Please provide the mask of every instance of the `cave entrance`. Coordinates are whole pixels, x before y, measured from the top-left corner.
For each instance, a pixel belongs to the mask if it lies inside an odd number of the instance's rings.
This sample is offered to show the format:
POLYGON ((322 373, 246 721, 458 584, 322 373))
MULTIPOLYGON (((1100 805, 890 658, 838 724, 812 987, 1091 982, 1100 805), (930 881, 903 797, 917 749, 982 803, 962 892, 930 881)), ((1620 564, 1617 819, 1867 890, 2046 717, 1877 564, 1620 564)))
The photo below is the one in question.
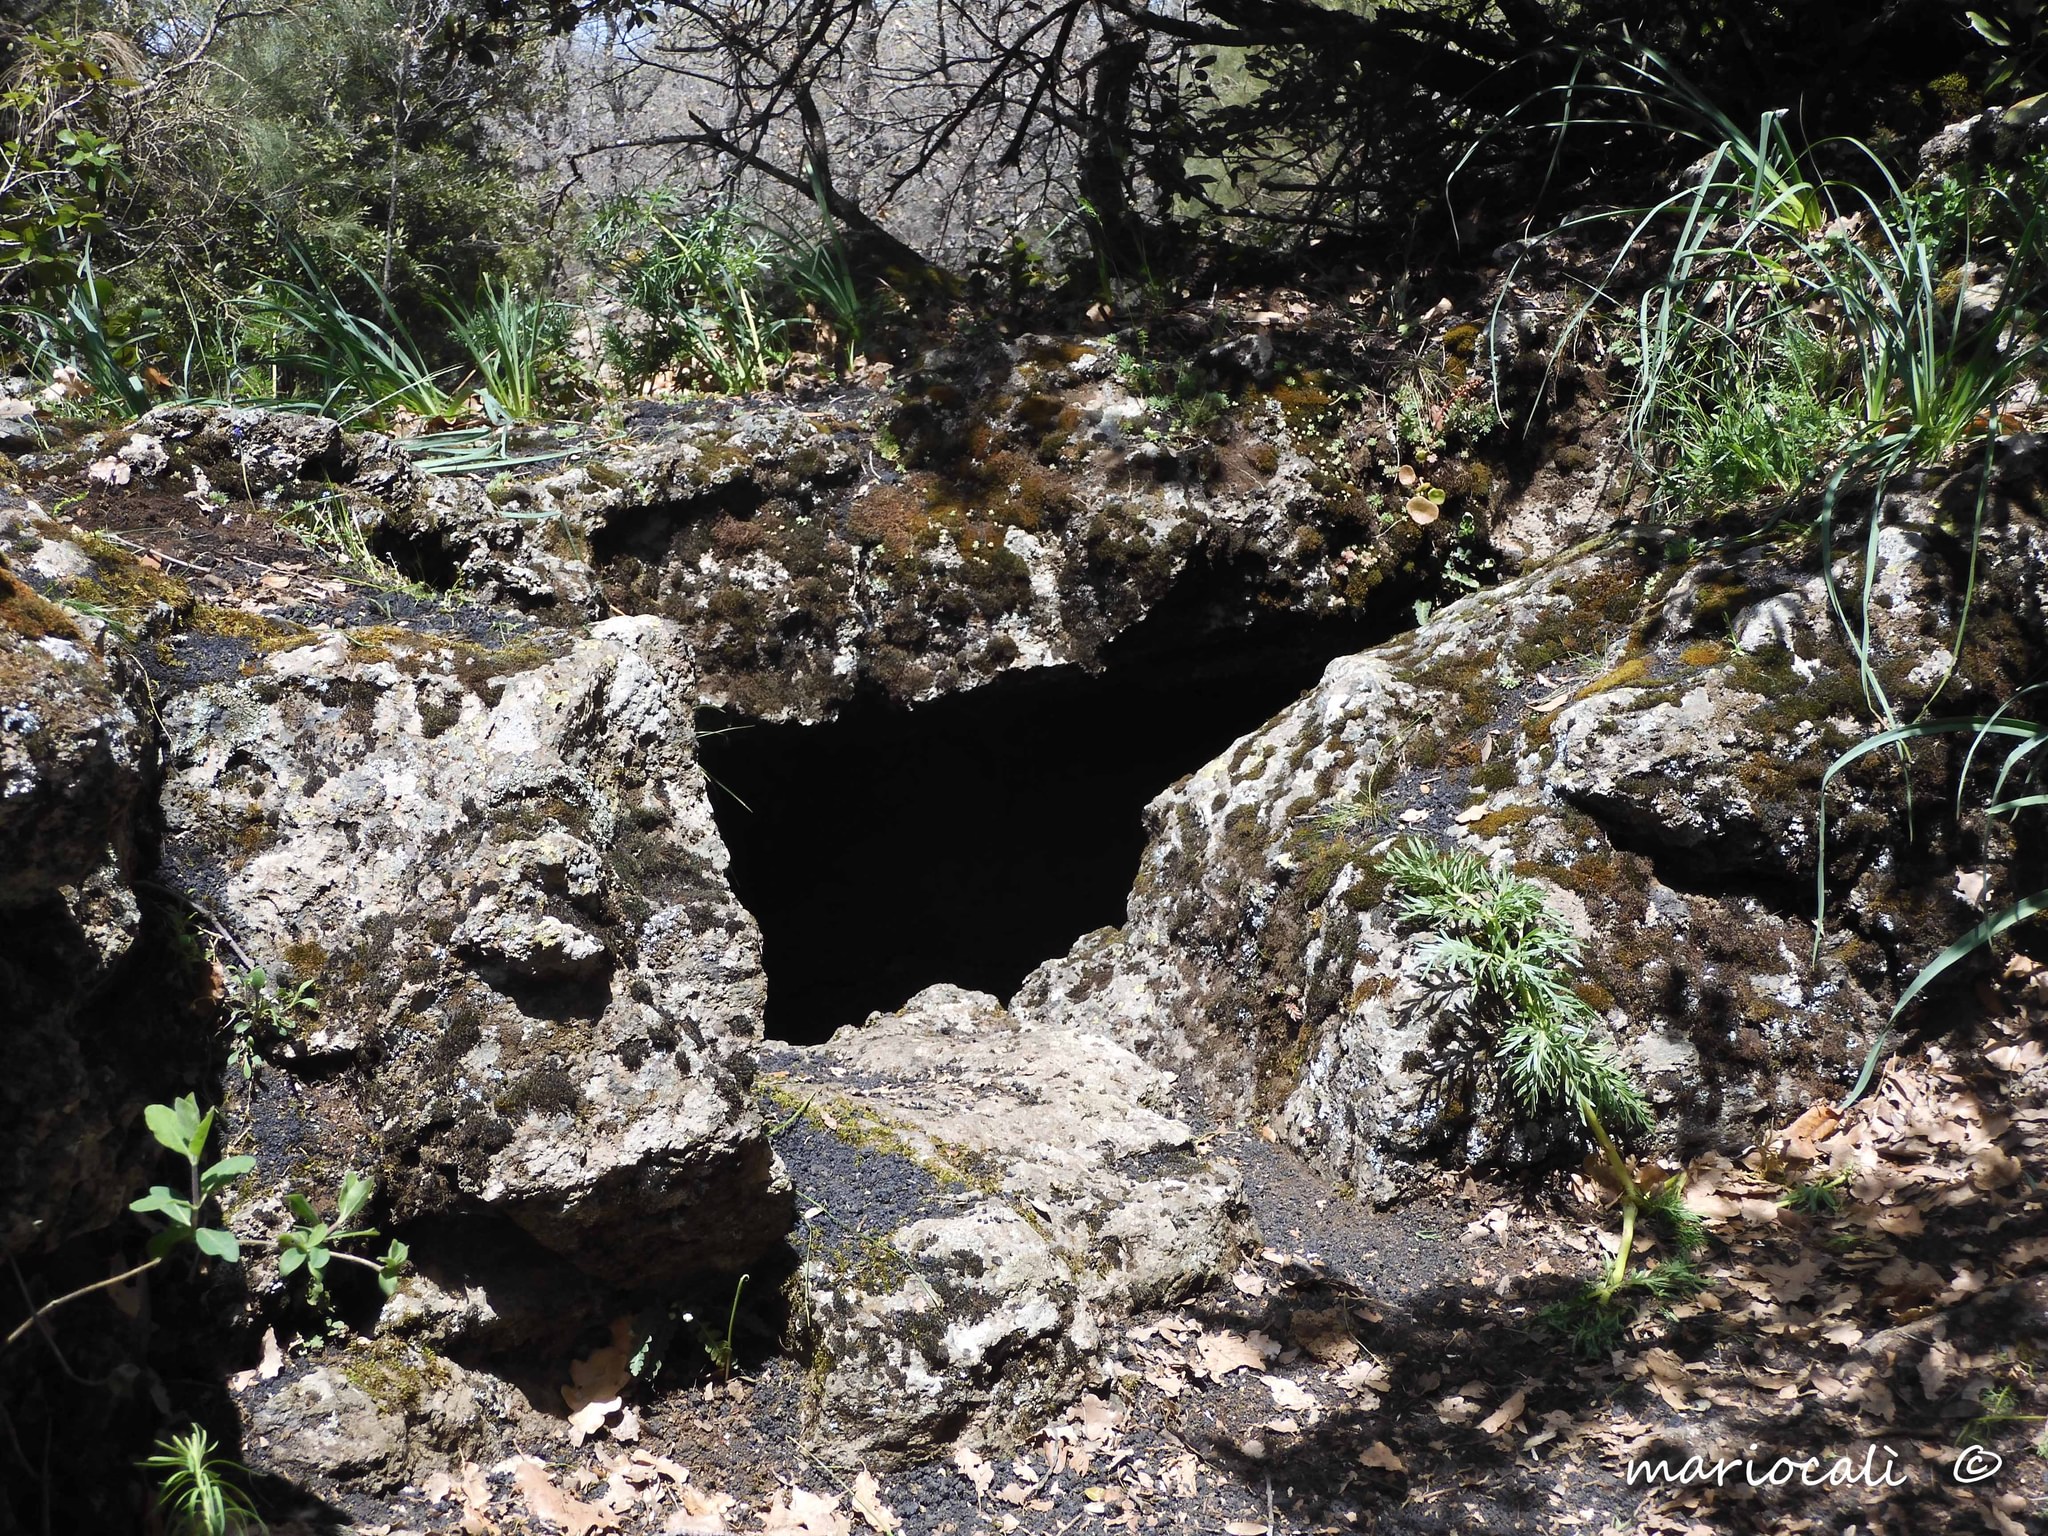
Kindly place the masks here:
POLYGON ((1150 799, 1302 696, 1329 661, 1387 637, 1390 626, 1278 616, 1248 628, 1218 631, 1212 614, 1161 612, 1110 647, 1098 674, 1070 666, 1017 674, 911 709, 861 698, 826 725, 763 725, 703 710, 699 748, 717 821, 731 855, 729 881, 764 933, 768 1037, 810 1045, 941 980, 1008 998, 1030 971, 1090 930, 1120 923, 1145 840, 1141 810, 1150 799))

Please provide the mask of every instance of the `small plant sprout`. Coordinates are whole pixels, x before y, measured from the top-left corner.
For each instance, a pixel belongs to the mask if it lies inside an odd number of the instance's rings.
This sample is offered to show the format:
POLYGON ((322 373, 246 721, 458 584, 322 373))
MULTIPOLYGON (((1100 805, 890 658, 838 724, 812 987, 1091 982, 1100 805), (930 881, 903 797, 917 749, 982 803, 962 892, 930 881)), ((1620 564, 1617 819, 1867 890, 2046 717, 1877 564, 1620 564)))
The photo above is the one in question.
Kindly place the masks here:
MULTIPOLYGON (((144 1263, 44 1302, 0 1341, 0 1349, 13 1344, 49 1313, 72 1301, 135 1278, 155 1268, 187 1243, 205 1256, 228 1263, 241 1262, 244 1244, 228 1229, 204 1224, 207 1207, 223 1192, 255 1169, 255 1159, 240 1154, 205 1164, 206 1147, 213 1130, 215 1110, 200 1111, 195 1096, 187 1094, 170 1105, 154 1104, 145 1109, 145 1123, 157 1142, 187 1162, 188 1183, 182 1192, 160 1184, 131 1204, 131 1211, 161 1219, 164 1225, 150 1237, 144 1263)), ((337 1244, 378 1235, 374 1228, 350 1227, 374 1195, 374 1181, 352 1171, 344 1175, 333 1222, 322 1221, 306 1197, 294 1191, 284 1197, 298 1223, 275 1242, 280 1274, 287 1277, 303 1268, 308 1276, 308 1300, 319 1306, 325 1299, 323 1272, 334 1257, 373 1271, 384 1296, 391 1296, 409 1260, 408 1245, 394 1239, 379 1259, 341 1251, 337 1244)))
POLYGON ((37 1308, 9 1333, 0 1347, 13 1344, 44 1316, 69 1302, 135 1278, 163 1263, 170 1254, 188 1243, 206 1256, 232 1263, 240 1261, 241 1245, 231 1231, 201 1224, 203 1209, 215 1196, 254 1169, 254 1159, 236 1155, 202 1167, 215 1116, 211 1109, 201 1113, 194 1096, 186 1095, 170 1105, 149 1105, 144 1120, 157 1142, 187 1161, 189 1177, 184 1193, 159 1184, 130 1205, 135 1212, 162 1216, 167 1224, 148 1241, 148 1259, 130 1269, 56 1297, 37 1308))
POLYGON ((1516 1109, 1532 1121, 1561 1108, 1575 1115, 1602 1158, 1622 1195, 1622 1232, 1609 1270, 1557 1319, 1592 1353, 1617 1341, 1627 1319, 1618 1297, 1637 1288, 1659 1298, 1692 1294, 1704 1283, 1688 1259, 1705 1235, 1699 1221, 1683 1204, 1681 1179, 1674 1177, 1645 1189, 1615 1138, 1648 1129, 1651 1119, 1647 1101, 1608 1047, 1592 1032, 1598 1015, 1571 986, 1580 951, 1577 939, 1552 911, 1540 885, 1496 869, 1468 850, 1443 850, 1417 838, 1390 849, 1379 864, 1399 898, 1402 919, 1433 929, 1420 951, 1424 970, 1459 982, 1471 1022, 1489 1042, 1516 1109), (1660 1227, 1678 1257, 1634 1274, 1628 1267, 1639 1223, 1646 1219, 1660 1227))
POLYGON ((164 1474, 159 1499, 167 1530, 175 1536, 228 1536, 261 1528, 256 1512, 237 1482, 248 1474, 238 1462, 220 1455, 211 1435, 203 1428, 196 1427, 158 1442, 156 1454, 143 1460, 141 1466, 164 1474))
POLYGON ((1838 1215, 1843 1207, 1842 1191, 1847 1182, 1847 1170, 1838 1170, 1817 1178, 1793 1183, 1779 1199, 1780 1205, 1807 1215, 1826 1217, 1838 1215))
POLYGON ((229 1048, 229 1062, 240 1071, 245 1082, 252 1080, 261 1059, 260 1048, 265 1043, 292 1038, 301 1016, 318 1016, 318 1000, 311 981, 302 981, 288 988, 272 978, 262 967, 251 965, 231 975, 226 1011, 232 1036, 229 1048))
POLYGON ((2048 1415, 2019 1412, 2019 1393, 2011 1384, 2002 1384, 1984 1389, 1979 1400, 1980 1414, 1968 1423, 1958 1437, 1958 1446, 1984 1446, 1991 1436, 2007 1426, 2017 1424, 2045 1426, 2036 1431, 2032 1448, 2037 1456, 2048 1458, 2048 1415))
POLYGON ((189 1241, 205 1255, 233 1263, 240 1261, 240 1243, 230 1231, 199 1225, 203 1205, 254 1168, 253 1157, 231 1156, 202 1169, 205 1147, 213 1128, 214 1110, 199 1112, 195 1096, 186 1095, 170 1106, 152 1105, 145 1110, 145 1123, 160 1144, 187 1159, 190 1172, 189 1198, 173 1192, 167 1185, 153 1186, 146 1196, 131 1203, 132 1211, 163 1216, 168 1224, 149 1241, 149 1255, 159 1259, 189 1241))
POLYGON ((278 1269, 286 1278, 304 1268, 307 1276, 307 1298, 315 1307, 325 1303, 325 1275, 328 1265, 335 1257, 375 1272, 383 1295, 392 1295, 410 1254, 406 1244, 393 1239, 381 1261, 342 1251, 337 1245, 357 1238, 374 1238, 379 1235, 374 1227, 353 1228, 349 1224, 362 1212, 374 1192, 374 1182, 356 1173, 345 1173, 337 1198, 334 1221, 322 1220, 309 1200, 295 1191, 285 1198, 298 1223, 278 1240, 278 1269))
POLYGON ((728 1326, 722 1339, 708 1333, 705 1339, 706 1352, 722 1380, 730 1378, 735 1363, 734 1340, 738 1309, 744 1288, 750 1276, 742 1274, 735 1286, 728 1317, 728 1326))

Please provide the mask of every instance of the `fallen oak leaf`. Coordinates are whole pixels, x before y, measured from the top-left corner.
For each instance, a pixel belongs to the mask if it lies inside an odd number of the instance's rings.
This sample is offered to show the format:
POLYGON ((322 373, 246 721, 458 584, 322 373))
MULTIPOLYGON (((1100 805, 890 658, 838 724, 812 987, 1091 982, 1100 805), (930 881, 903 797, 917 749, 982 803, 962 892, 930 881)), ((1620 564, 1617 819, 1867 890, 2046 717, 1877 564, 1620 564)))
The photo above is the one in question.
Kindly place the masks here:
POLYGON ((1526 1403, 1526 1392, 1518 1389, 1491 1414, 1481 1421, 1479 1428, 1486 1435, 1499 1435, 1522 1418, 1526 1403))
POLYGON ((798 1532, 805 1536, 851 1536, 852 1522, 850 1517, 839 1512, 840 1497, 816 1494, 797 1486, 777 1493, 763 1516, 763 1532, 798 1532))
POLYGON ((1359 1455, 1358 1459, 1365 1467, 1401 1474, 1406 1474, 1405 1462, 1383 1441, 1376 1441, 1359 1455))
POLYGON ((1200 1369, 1213 1380, 1219 1380, 1236 1369, 1257 1369, 1268 1359, 1279 1353, 1278 1344, 1260 1332, 1248 1336, 1218 1331, 1204 1331, 1196 1341, 1200 1369))
POLYGON ((1262 1375, 1261 1379, 1266 1386, 1277 1408, 1284 1410, 1304 1410, 1315 1406, 1315 1399, 1292 1380, 1281 1376, 1262 1375))
POLYGON ((865 1468, 857 1473, 852 1494, 853 1508, 879 1536, 891 1536, 901 1527, 898 1518, 892 1510, 881 1501, 879 1483, 865 1468))
POLYGON ((977 1499, 986 1496, 993 1482, 995 1470, 990 1463, 965 1446, 955 1448, 953 1464, 970 1482, 974 1488, 977 1499))
POLYGON ((617 1530, 617 1521, 608 1511, 569 1496, 555 1485, 542 1462, 532 1456, 517 1456, 497 1469, 510 1471, 531 1516, 536 1521, 558 1527, 570 1536, 588 1536, 594 1529, 617 1530))

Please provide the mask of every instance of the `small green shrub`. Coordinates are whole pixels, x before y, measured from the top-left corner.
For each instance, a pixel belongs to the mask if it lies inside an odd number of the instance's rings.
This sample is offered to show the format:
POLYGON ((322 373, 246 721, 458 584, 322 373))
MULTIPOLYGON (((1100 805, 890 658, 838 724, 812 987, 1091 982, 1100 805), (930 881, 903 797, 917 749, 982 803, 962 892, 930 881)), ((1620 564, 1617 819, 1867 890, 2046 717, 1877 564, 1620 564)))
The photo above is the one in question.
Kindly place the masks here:
POLYGON ((471 304, 442 306, 455 339, 463 346, 480 384, 487 411, 519 422, 543 415, 547 374, 567 346, 569 310, 559 303, 488 276, 471 304))
POLYGON ((221 1455, 207 1430, 196 1427, 158 1442, 157 1453, 141 1462, 142 1467, 164 1473, 159 1500, 170 1536, 228 1536, 261 1528, 261 1522, 239 1484, 249 1476, 242 1464, 221 1455))
POLYGON ((783 335, 788 322, 769 312, 768 298, 775 279, 775 241, 731 207, 689 215, 677 194, 663 192, 618 199, 597 211, 588 232, 587 253, 633 313, 627 324, 607 326, 605 344, 612 361, 629 382, 644 382, 673 367, 693 381, 730 394, 764 388, 771 368, 788 354, 783 335))
POLYGON ((1616 1255, 1606 1275, 1550 1318, 1590 1354, 1612 1347, 1632 1315, 1630 1291, 1660 1298, 1698 1289, 1703 1282, 1687 1261, 1705 1235, 1699 1220, 1684 1206, 1680 1178, 1644 1189, 1615 1141, 1616 1136, 1649 1129, 1649 1104, 1607 1045, 1594 1034, 1597 1016, 1573 985, 1581 948, 1534 882, 1495 868, 1467 849, 1443 850, 1413 837, 1384 854, 1379 866, 1399 899, 1400 918, 1431 929, 1420 953, 1423 969, 1459 982, 1470 1023, 1491 1043, 1517 1109, 1532 1120, 1560 1108, 1575 1115, 1602 1156, 1622 1194, 1623 1227, 1616 1255), (1677 1253, 1673 1261, 1632 1273, 1628 1264, 1641 1218, 1660 1226, 1677 1253))
MULTIPOLYGON (((68 1292, 38 1306, 0 1342, 0 1349, 13 1344, 52 1312, 70 1302, 127 1281, 162 1265, 171 1254, 188 1244, 204 1255, 230 1264, 242 1261, 242 1244, 230 1230, 204 1224, 208 1211, 219 1195, 255 1169, 255 1159, 238 1154, 206 1166, 205 1154, 215 1121, 215 1110, 200 1111, 195 1096, 185 1095, 169 1105, 148 1105, 143 1119, 157 1143, 186 1160, 188 1172, 184 1191, 157 1184, 129 1207, 136 1213, 160 1217, 164 1224, 151 1236, 143 1264, 68 1292)), ((333 1221, 323 1221, 303 1194, 288 1192, 284 1199, 299 1223, 277 1241, 280 1274, 288 1277, 303 1268, 307 1273, 309 1301, 319 1306, 325 1300, 324 1271, 335 1258, 375 1272, 381 1292, 391 1296, 410 1258, 407 1245, 394 1239, 381 1257, 373 1259, 341 1250, 336 1244, 377 1235, 375 1229, 349 1227, 374 1194, 374 1182, 352 1171, 344 1175, 333 1221)))
POLYGON ((301 1016, 317 1017, 318 1001, 310 979, 288 987, 270 977, 264 969, 253 965, 230 975, 226 1014, 230 1030, 229 1059, 247 1081, 252 1079, 261 1060, 261 1048, 266 1044, 295 1037, 301 1016))

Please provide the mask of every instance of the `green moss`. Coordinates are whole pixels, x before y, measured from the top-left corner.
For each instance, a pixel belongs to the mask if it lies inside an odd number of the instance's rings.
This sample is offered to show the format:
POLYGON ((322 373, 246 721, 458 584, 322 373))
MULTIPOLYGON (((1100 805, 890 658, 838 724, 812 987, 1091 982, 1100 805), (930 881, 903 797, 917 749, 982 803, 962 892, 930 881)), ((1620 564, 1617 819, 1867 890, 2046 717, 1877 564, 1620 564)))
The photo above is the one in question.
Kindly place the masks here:
POLYGON ((454 1376, 447 1362, 427 1346, 390 1337, 361 1340, 351 1345, 340 1370, 344 1378, 364 1393, 382 1411, 404 1418, 420 1413, 431 1394, 449 1384, 454 1376))
POLYGON ((1518 804, 1503 807, 1480 818, 1471 825, 1472 833, 1482 838, 1496 837, 1513 828, 1543 817, 1546 813, 1540 806, 1518 804))
POLYGON ((1628 657, 1607 672, 1580 688, 1572 697, 1576 700, 1584 700, 1612 690, 1639 686, 1654 675, 1654 658, 1646 654, 1628 657))
POLYGON ((80 642, 83 638, 68 614, 60 606, 43 599, 27 583, 0 567, 0 626, 33 641, 50 636, 80 642))
POLYGON ((144 564, 132 551, 104 536, 87 533, 77 540, 94 564, 94 576, 76 582, 71 591, 81 599, 103 606, 130 620, 143 616, 160 603, 166 605, 181 623, 188 617, 194 604, 191 592, 182 582, 144 564))
POLYGON ((303 627, 244 609, 201 603, 194 605, 184 627, 190 633, 216 637, 241 639, 259 643, 307 636, 309 632, 303 627))
POLYGON ((580 1109, 582 1101, 569 1074, 559 1068, 543 1067, 526 1072, 508 1082, 493 1099, 493 1108, 506 1117, 515 1121, 529 1114, 560 1113, 573 1115, 580 1109))
POLYGON ((1517 783, 1518 774, 1513 761, 1507 755, 1498 755, 1477 767, 1471 779, 1475 786, 1489 791, 1505 789, 1517 783))
POLYGON ((302 978, 316 977, 325 967, 329 958, 329 950, 314 940, 301 938, 290 942, 284 946, 282 957, 295 976, 302 978))

